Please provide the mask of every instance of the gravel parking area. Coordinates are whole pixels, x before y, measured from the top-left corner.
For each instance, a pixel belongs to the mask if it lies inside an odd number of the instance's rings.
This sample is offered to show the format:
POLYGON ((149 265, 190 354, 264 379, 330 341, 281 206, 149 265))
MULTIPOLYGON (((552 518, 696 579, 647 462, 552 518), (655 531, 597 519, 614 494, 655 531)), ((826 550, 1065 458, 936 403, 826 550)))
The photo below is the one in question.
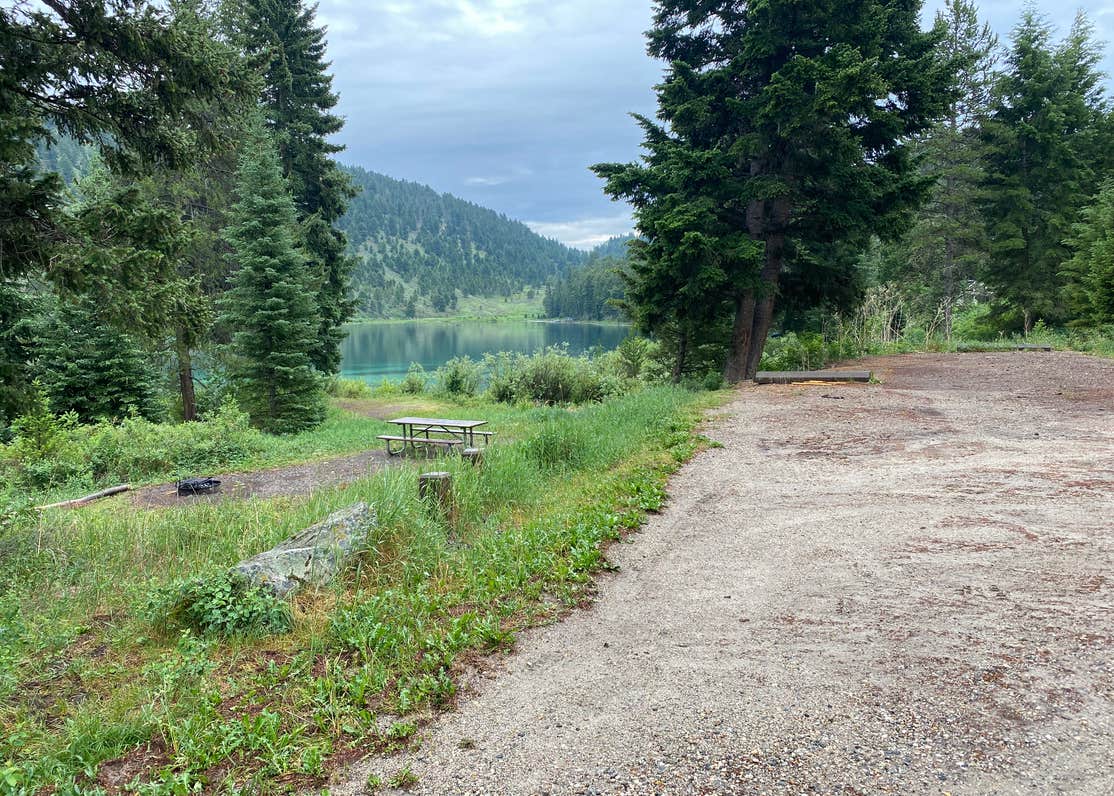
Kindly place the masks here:
POLYGON ((354 767, 332 793, 363 793, 369 772, 387 780, 406 764, 418 778, 409 794, 1111 794, 1114 787, 1114 362, 1067 353, 1023 353, 894 356, 855 364, 875 369, 881 385, 744 387, 706 432, 724 445, 700 455, 672 481, 670 507, 609 556, 622 570, 602 578, 596 605, 521 638, 516 652, 468 687, 458 709, 425 727, 422 747, 406 756, 372 759, 354 767))

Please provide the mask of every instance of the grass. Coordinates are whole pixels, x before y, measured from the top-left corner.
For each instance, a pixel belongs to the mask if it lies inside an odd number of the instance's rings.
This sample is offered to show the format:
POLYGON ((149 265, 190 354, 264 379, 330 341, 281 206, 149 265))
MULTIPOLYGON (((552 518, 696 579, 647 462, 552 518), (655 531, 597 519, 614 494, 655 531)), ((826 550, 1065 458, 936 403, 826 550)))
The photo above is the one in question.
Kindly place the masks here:
MULTIPOLYGON (((0 762, 0 793, 30 793, 53 784, 59 794, 97 792, 105 761, 123 758, 140 794, 178 794, 197 786, 228 793, 276 793, 316 787, 356 749, 396 750, 409 746, 426 714, 452 706, 460 673, 472 656, 507 650, 518 631, 578 605, 588 596, 591 574, 606 566, 605 548, 663 505, 666 477, 701 445, 691 432, 702 410, 718 397, 660 386, 578 410, 470 403, 439 405, 438 412, 460 417, 482 412, 502 434, 480 469, 450 458, 436 465, 453 473, 457 512, 453 524, 416 500, 417 462, 389 469, 355 483, 298 498, 207 504, 157 511, 124 511, 111 502, 74 512, 52 512, 9 531, 1 541, 4 591, 0 605, 0 762), (357 500, 367 500, 379 514, 369 549, 344 579, 327 589, 301 595, 292 604, 293 630, 268 637, 163 632, 157 618, 159 593, 184 577, 214 573, 357 500)), ((311 452, 337 444, 303 442, 311 452)))

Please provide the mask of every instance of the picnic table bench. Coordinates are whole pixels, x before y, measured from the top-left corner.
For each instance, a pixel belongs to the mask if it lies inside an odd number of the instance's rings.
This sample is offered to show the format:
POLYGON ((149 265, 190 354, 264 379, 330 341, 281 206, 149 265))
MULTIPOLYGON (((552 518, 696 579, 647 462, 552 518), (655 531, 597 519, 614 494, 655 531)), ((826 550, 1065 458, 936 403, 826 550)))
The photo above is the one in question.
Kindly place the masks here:
POLYGON ((486 425, 487 421, 479 420, 457 420, 437 418, 404 417, 387 421, 400 427, 400 435, 381 435, 377 438, 385 441, 388 454, 392 456, 404 454, 407 450, 414 452, 439 448, 447 451, 459 448, 474 448, 477 436, 487 445, 494 436, 494 432, 478 430, 480 426, 486 425), (392 443, 400 443, 397 450, 392 447, 392 443))

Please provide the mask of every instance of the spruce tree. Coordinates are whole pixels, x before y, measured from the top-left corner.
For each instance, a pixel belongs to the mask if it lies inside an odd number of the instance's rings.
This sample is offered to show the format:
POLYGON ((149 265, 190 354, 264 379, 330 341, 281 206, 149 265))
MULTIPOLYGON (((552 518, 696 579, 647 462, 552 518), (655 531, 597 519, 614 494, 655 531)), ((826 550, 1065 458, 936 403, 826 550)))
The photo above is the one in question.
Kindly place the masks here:
MULTIPOLYGON (((607 181, 608 194, 631 201, 645 245, 634 253, 632 302, 657 301, 677 326, 709 331, 720 319, 722 305, 732 318, 724 375, 731 383, 754 376, 774 314, 776 299, 786 273, 793 274, 792 284, 824 297, 829 284, 841 291, 854 280, 841 273, 854 265, 847 251, 866 248, 872 234, 894 237, 908 226, 910 210, 923 200, 931 181, 919 172, 906 144, 943 114, 950 91, 952 65, 936 50, 944 31, 921 32, 918 15, 920 3, 903 0, 659 0, 649 39, 649 53, 671 64, 658 91, 658 122, 642 119, 647 154, 642 164, 600 164, 594 170, 607 181)), ((661 323, 657 309, 646 306, 647 321, 661 323)))
POLYGON ((149 354, 135 336, 121 330, 102 314, 95 299, 85 298, 55 306, 49 317, 39 330, 35 366, 36 375, 49 396, 51 408, 58 413, 73 411, 82 421, 113 420, 136 414, 151 420, 160 419, 161 411, 157 398, 156 377, 149 354))
POLYGON ((272 433, 296 432, 317 425, 324 416, 324 397, 320 377, 313 369, 312 356, 320 324, 316 296, 304 253, 297 247, 298 235, 296 212, 275 149, 262 135, 248 145, 239 166, 232 222, 226 233, 238 269, 233 277, 231 289, 222 297, 223 322, 232 333, 232 373, 241 403, 257 426, 272 433))
POLYGON ((1072 233, 1065 242, 1075 254, 1065 265, 1062 274, 1067 281, 1067 298, 1074 320, 1081 324, 1097 324, 1114 323, 1114 180, 1108 180, 1090 205, 1082 210, 1079 221, 1072 226, 1072 233))
POLYGON ((315 367, 326 374, 339 371, 342 325, 351 318, 355 304, 351 298, 350 279, 355 262, 347 253, 347 238, 336 226, 355 193, 348 178, 331 156, 344 148, 327 140, 342 129, 344 120, 332 112, 338 102, 326 59, 325 29, 315 23, 316 6, 307 6, 300 0, 240 0, 235 25, 244 50, 261 63, 264 83, 262 106, 267 128, 274 139, 297 209, 304 245, 317 281, 317 297, 320 322, 312 355, 315 367))
POLYGON ((990 115, 981 132, 986 151, 986 169, 982 184, 982 207, 989 239, 989 258, 981 277, 995 293, 997 314, 1005 324, 1018 324, 1026 333, 1039 318, 1055 324, 1068 319, 1069 311, 1061 267, 1070 254, 1064 242, 1088 197, 1096 190, 1098 180, 1091 156, 1095 132, 1105 128, 1103 93, 1097 68, 1098 54, 1087 19, 1079 15, 1067 38, 1057 46, 1052 43, 1052 26, 1029 7, 1013 32, 1005 69, 997 81, 990 115))
POLYGON ((950 339, 954 311, 966 285, 976 278, 985 260, 986 240, 978 200, 983 171, 983 145, 978 132, 988 113, 998 42, 987 24, 979 21, 977 7, 969 0, 949 0, 936 18, 946 32, 941 48, 956 66, 956 92, 949 103, 943 121, 931 129, 915 146, 925 172, 936 180, 929 202, 917 215, 916 224, 898 247, 905 262, 901 273, 890 275, 920 289, 921 309, 939 313, 943 334, 950 339))

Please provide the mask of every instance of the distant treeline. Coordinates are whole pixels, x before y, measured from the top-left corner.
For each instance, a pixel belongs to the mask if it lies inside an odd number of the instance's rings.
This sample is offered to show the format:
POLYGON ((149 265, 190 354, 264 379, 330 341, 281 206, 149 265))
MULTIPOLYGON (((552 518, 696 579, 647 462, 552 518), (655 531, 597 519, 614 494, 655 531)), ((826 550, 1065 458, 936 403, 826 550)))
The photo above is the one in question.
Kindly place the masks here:
POLYGON ((358 313, 370 317, 394 317, 413 314, 419 304, 440 312, 455 308, 458 295, 509 296, 528 287, 539 287, 582 261, 585 255, 534 233, 529 227, 493 211, 416 183, 398 180, 356 167, 345 168, 359 192, 338 225, 348 236, 352 252, 359 258, 352 282, 358 313))
POLYGON ((546 316, 550 318, 567 318, 583 320, 620 320, 626 317, 618 303, 625 297, 625 285, 622 274, 628 267, 626 252, 631 235, 612 239, 593 250, 588 259, 583 265, 570 270, 560 277, 548 283, 543 302, 546 316))

